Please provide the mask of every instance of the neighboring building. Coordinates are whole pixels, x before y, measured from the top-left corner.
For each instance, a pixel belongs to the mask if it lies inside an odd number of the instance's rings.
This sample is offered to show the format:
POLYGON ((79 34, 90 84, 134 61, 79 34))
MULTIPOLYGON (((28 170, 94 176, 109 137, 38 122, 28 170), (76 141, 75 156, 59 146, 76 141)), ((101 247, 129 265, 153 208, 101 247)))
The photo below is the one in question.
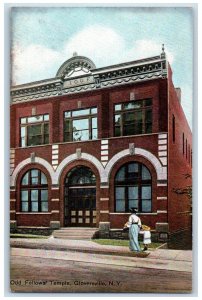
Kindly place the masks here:
POLYGON ((180 90, 174 87, 172 81, 172 73, 163 48, 160 56, 100 68, 96 68, 91 59, 75 54, 59 68, 55 78, 35 82, 11 87, 11 152, 10 156, 11 180, 10 218, 12 231, 22 228, 37 229, 47 228, 52 229, 68 226, 98 227, 101 236, 108 236, 110 229, 122 228, 128 218, 130 207, 137 207, 143 223, 149 225, 160 239, 166 239, 168 235, 191 227, 190 203, 186 195, 177 195, 172 189, 187 186, 184 174, 191 174, 192 160, 192 135, 180 102, 180 90))

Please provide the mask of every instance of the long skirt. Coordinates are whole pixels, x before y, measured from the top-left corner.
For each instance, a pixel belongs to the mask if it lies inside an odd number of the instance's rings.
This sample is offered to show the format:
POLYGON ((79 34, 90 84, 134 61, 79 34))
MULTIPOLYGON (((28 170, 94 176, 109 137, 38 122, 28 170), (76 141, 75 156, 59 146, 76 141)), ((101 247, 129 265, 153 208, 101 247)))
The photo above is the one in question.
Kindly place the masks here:
POLYGON ((131 251, 135 251, 137 252, 141 251, 140 246, 138 240, 138 235, 140 230, 138 225, 136 224, 132 224, 129 228, 129 239, 130 239, 129 243, 129 247, 131 251))

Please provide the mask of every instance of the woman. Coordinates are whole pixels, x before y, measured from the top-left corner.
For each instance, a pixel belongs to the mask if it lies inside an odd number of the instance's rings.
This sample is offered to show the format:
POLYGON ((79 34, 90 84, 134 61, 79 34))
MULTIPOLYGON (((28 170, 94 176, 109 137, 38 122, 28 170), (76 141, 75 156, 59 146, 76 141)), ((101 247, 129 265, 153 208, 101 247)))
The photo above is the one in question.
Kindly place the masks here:
POLYGON ((138 236, 141 226, 141 222, 140 218, 136 215, 137 211, 137 209, 135 208, 131 208, 130 210, 132 213, 129 218, 128 224, 129 230, 129 240, 130 238, 129 249, 132 251, 139 252, 141 251, 140 246, 138 240, 138 236))

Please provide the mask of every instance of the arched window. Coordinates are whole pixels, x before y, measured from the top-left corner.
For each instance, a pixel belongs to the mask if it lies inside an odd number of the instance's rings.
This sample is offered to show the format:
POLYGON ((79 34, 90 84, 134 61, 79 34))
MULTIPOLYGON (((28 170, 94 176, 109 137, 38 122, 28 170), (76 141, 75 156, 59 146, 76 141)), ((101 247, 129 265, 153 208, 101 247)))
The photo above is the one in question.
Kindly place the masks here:
POLYGON ((21 181, 20 193, 21 203, 21 211, 24 212, 47 212, 48 210, 48 186, 47 179, 44 173, 37 169, 32 169, 28 171, 27 171, 23 177, 21 181))
POLYGON ((152 182, 151 175, 148 169, 143 164, 136 162, 131 162, 122 166, 118 171, 115 177, 115 212, 129 212, 131 207, 136 207, 139 212, 151 212, 152 208, 152 182))
POLYGON ((93 172, 92 172, 90 168, 82 166, 78 166, 78 167, 73 168, 69 173, 67 177, 66 176, 65 184, 73 186, 82 185, 91 185, 91 184, 95 185, 96 181, 96 178, 93 172))

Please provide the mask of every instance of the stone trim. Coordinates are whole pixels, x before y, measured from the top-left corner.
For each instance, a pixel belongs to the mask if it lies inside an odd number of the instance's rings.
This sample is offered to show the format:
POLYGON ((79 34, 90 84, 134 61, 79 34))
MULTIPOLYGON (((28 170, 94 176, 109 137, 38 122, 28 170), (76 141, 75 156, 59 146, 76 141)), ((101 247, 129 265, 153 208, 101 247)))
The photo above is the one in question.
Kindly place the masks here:
MULTIPOLYGON (((162 166, 159 160, 155 155, 148 151, 144 149, 140 148, 135 148, 135 155, 140 155, 147 159, 147 160, 151 162, 155 169, 157 174, 157 180, 167 180, 167 167, 162 166)), ((108 163, 105 169, 105 174, 106 172, 105 178, 108 180, 111 170, 116 162, 126 156, 129 156, 130 154, 129 149, 124 149, 126 150, 123 150, 113 156, 108 163)))
POLYGON ((100 210, 100 214, 105 214, 105 213, 109 214, 109 210, 100 210))
POLYGON ((167 200, 167 196, 163 197, 157 197, 157 200, 167 200))
POLYGON ((53 201, 57 202, 61 200, 58 198, 53 199, 52 197, 51 201, 55 202, 53 201))
POLYGON ((16 199, 10 199, 10 202, 16 202, 16 199))
MULTIPOLYGON (((27 165, 31 163, 31 158, 27 158, 19 163, 14 170, 13 175, 12 173, 10 185, 14 187, 15 187, 16 183, 16 181, 18 174, 21 170, 23 168, 27 165)), ((44 159, 39 157, 35 157, 35 163, 37 163, 41 165, 46 168, 49 173, 53 183, 55 173, 52 166, 44 159)))
POLYGON ((100 201, 109 201, 109 198, 100 198, 100 201))
POLYGON ((157 214, 167 214, 167 210, 157 210, 157 214))
POLYGON ((58 210, 51 210, 51 213, 60 213, 60 211, 58 210))

